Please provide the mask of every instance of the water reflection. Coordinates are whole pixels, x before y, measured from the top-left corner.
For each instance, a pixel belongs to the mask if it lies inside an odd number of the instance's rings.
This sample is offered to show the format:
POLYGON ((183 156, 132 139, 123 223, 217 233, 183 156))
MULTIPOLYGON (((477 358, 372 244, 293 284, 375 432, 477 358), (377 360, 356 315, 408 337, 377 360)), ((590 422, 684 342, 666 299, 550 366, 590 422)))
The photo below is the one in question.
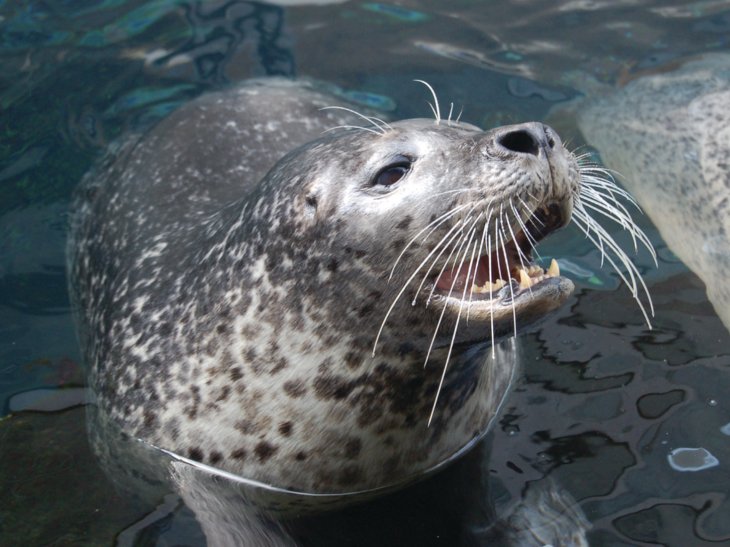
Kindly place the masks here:
MULTIPOLYGON (((45 391, 13 398, 32 389, 47 390, 65 382, 64 359, 79 361, 67 312, 60 228, 69 193, 98 151, 127 127, 145 126, 211 86, 273 71, 314 75, 363 94, 371 106, 396 105, 396 117, 429 116, 419 91, 410 92, 412 78, 428 79, 446 101, 466 104, 463 119, 478 123, 539 120, 561 93, 586 92, 593 101, 596 83, 619 82, 629 89, 646 71, 675 72, 689 54, 726 48, 728 32, 727 2, 658 2, 458 3, 410 2, 406 19, 394 17, 385 4, 346 2, 336 6, 284 10, 247 2, 155 3, 140 12, 143 2, 84 2, 54 6, 6 0, 0 8, 0 97, 4 126, 0 141, 0 209, 2 216, 0 279, 0 382, 5 413, 23 408, 46 410, 64 404, 45 391), (593 75, 593 85, 583 86, 585 74, 593 75)), ((553 323, 522 339, 526 372, 497 429, 490 462, 495 511, 503 511, 528 483, 549 474, 581 502, 594 526, 588 537, 597 545, 704 545, 730 538, 727 471, 730 413, 727 407, 728 335, 705 296, 705 285, 682 265, 645 220, 660 255, 660 269, 645 268, 657 308, 654 331, 646 331, 629 295, 600 268, 600 254, 582 245, 576 234, 565 233, 554 251, 571 265, 580 293, 553 323), (704 448, 721 463, 711 468, 682 474, 671 468, 669 455, 679 448, 704 448)), ((205 543, 203 534, 178 494, 159 497, 145 518, 107 489, 82 447, 79 409, 60 414, 17 414, 5 421, 3 437, 2 468, 18 475, 3 474, 4 507, 20 520, 3 519, 3 531, 28 543, 48 544, 83 528, 111 545, 115 534, 126 529, 115 541, 164 545, 205 543), (89 485, 87 498, 75 497, 79 484, 89 485)), ((330 533, 330 544, 358 537, 359 530, 388 522, 389 515, 410 513, 408 525, 387 527, 381 538, 399 544, 437 542, 438 529, 429 525, 454 507, 466 511, 468 506, 444 503, 439 514, 428 513, 416 498, 396 498, 357 510, 375 517, 369 522, 322 517, 317 523, 330 533)), ((728 249, 726 234, 708 232, 705 238, 692 234, 687 257, 700 256, 695 272, 723 271, 728 249)), ((582 121, 586 135, 616 139, 612 129, 631 104, 613 102, 608 123, 582 121)), ((679 152, 664 163, 685 166, 682 179, 697 180, 703 157, 679 152)), ((658 224, 681 220, 689 199, 680 196, 681 210, 651 217, 658 224)), ((706 94, 708 81, 726 81, 725 70, 714 69, 694 86, 706 94)), ((455 486, 451 474, 436 489, 443 494, 455 486)), ((642 149, 641 143, 623 146, 620 157, 642 149)), ((610 162, 611 142, 601 146, 602 158, 610 162)), ((718 227, 722 220, 707 214, 707 226, 718 227)), ((666 135, 646 135, 662 148, 666 135)), ((634 179, 661 191, 651 177, 634 179)), ((704 279, 708 290, 725 278, 704 279)), ((640 106, 634 120, 643 120, 648 110, 640 106)), ((653 96, 654 105, 666 105, 661 94, 653 96)), ((641 201, 651 215, 651 195, 641 201)), ((725 298, 722 293, 712 302, 718 309, 725 298)), ((659 160, 641 169, 663 167, 659 160)))

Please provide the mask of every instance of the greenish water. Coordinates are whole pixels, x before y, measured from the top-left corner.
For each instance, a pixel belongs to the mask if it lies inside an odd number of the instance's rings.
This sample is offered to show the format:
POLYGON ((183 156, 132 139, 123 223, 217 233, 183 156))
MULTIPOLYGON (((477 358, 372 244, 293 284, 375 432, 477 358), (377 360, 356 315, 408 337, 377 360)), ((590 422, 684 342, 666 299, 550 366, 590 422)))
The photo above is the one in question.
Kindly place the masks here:
MULTIPOLYGON (((205 545, 205 539, 191 512, 177 505, 158 519, 143 520, 147 512, 118 496, 94 463, 86 444, 80 359, 68 305, 64 268, 65 212, 73 188, 106 145, 127 130, 148 127, 181 104, 209 90, 261 75, 311 76, 328 82, 349 99, 388 110, 397 118, 432 116, 418 78, 433 85, 442 103, 463 111, 462 120, 484 127, 544 118, 551 107, 580 95, 579 74, 613 86, 699 53, 728 51, 730 5, 725 2, 464 1, 345 2, 287 7, 253 2, 108 1, 0 2, 0 406, 0 545, 190 545, 205 545)), ((564 271, 576 282, 576 295, 552 320, 522 337, 525 370, 495 431, 490 469, 509 490, 549 474, 564 484, 592 522, 591 545, 730 545, 730 437, 725 429, 730 422, 730 337, 706 297, 702 282, 675 257, 646 217, 637 218, 658 251, 658 269, 646 252, 635 257, 658 311, 649 331, 633 298, 577 229, 567 229, 540 246, 542 257, 559 256, 564 271), (667 453, 676 447, 702 447, 719 461, 716 466, 695 472, 680 472, 668 464, 667 453)), ((412 530, 387 529, 392 544, 457 545, 458 540, 420 522, 421 508, 399 508, 397 499, 380 504, 394 512, 412 511, 412 530)), ((319 545, 361 545, 359 532, 347 519, 317 522, 330 533, 319 545)), ((562 135, 578 148, 582 137, 566 126, 562 135)), ((626 249, 631 247, 629 237, 610 227, 626 249)))

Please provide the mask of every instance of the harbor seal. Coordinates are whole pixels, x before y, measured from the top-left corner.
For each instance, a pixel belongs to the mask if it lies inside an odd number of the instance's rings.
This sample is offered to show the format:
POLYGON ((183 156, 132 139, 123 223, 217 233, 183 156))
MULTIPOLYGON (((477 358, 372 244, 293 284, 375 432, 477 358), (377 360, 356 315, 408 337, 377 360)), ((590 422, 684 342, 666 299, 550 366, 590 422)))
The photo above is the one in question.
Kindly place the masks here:
POLYGON ((515 370, 515 359, 501 358, 499 342, 546 317, 566 301, 574 285, 553 266, 546 272, 532 261, 532 246, 570 221, 572 211, 583 219, 581 167, 553 130, 537 122, 484 131, 469 124, 440 119, 387 122, 348 110, 322 108, 343 103, 317 91, 310 83, 270 79, 206 95, 178 109, 144 136, 119 141, 83 180, 74 196, 68 245, 68 268, 73 306, 97 410, 124 432, 192 461, 293 492, 338 494, 370 491, 409 483, 457 458, 485 434, 499 408, 515 370))

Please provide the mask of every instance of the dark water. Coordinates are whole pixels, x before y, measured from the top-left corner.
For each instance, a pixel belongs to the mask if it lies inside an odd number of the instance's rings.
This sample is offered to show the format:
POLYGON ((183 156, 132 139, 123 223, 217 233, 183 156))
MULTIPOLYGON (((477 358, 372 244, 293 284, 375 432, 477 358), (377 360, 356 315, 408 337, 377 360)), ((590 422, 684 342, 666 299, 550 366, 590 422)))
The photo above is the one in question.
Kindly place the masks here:
MULTIPOLYGON (((395 118, 431 117, 423 87, 412 80, 428 80, 444 103, 463 111, 462 120, 485 127, 544 118, 551 107, 581 94, 577 73, 613 85, 700 53, 726 51, 730 32, 730 2, 569 1, 459 2, 350 2, 288 7, 250 2, 94 1, 27 2, 0 0, 0 403, 4 418, 0 423, 0 545, 205 545, 205 539, 191 512, 175 504, 151 517, 117 495, 86 448, 80 358, 69 312, 64 269, 65 213, 72 189, 107 143, 128 129, 149 126, 182 103, 206 91, 257 75, 309 76, 330 82, 351 99, 391 111, 395 118)), ((590 545, 730 546, 730 337, 705 294, 703 282, 673 255, 646 217, 636 217, 658 251, 658 269, 645 251, 635 256, 657 308, 649 331, 633 298, 610 268, 601 266, 601 254, 572 227, 551 238, 538 249, 544 258, 555 256, 576 285, 575 295, 553 319, 521 338, 524 370, 495 430, 489 468, 502 484, 516 488, 549 475, 565 486, 593 524, 590 545)), ((416 531, 383 528, 397 544, 456 544, 454 538, 435 538, 420 507, 399 507, 397 498, 390 509, 408 513, 416 531)), ((332 545, 358 545, 358 531, 322 517, 332 545)), ((629 236, 606 224, 626 249, 631 248, 629 236)), ((583 142, 566 128, 573 145, 583 142)))

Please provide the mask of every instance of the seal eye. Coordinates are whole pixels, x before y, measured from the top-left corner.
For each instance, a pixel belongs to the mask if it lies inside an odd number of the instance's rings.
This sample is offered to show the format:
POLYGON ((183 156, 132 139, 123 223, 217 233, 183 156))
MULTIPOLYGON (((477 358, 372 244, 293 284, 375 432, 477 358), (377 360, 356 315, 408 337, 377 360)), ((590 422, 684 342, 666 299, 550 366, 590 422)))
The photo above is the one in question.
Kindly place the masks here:
POLYGON ((373 186, 381 186, 388 187, 398 182, 410 169, 411 163, 407 158, 403 157, 402 160, 387 166, 377 174, 373 182, 373 186))

